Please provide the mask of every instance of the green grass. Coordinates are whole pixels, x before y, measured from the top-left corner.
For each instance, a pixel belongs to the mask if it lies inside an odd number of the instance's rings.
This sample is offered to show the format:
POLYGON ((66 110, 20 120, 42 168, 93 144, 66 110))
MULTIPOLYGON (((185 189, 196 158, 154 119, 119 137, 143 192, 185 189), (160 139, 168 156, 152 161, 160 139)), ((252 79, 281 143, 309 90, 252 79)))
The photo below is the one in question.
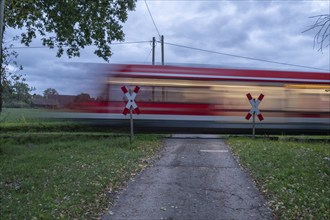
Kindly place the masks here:
MULTIPOLYGON (((90 124, 84 122, 84 120, 78 121, 67 119, 60 119, 49 117, 48 113, 59 113, 53 110, 39 109, 10 108, 4 108, 2 113, 0 115, 0 130, 2 134, 5 133, 30 132, 69 132, 73 131, 78 132, 100 132, 107 133, 115 131, 113 128, 104 127, 90 124)), ((127 132, 128 128, 122 131, 127 132)), ((116 133, 120 130, 116 129, 116 133)))
POLYGON ((130 146, 128 136, 108 135, 96 133, 68 133, 64 132, 46 133, 9 133, 0 135, 0 211, 1 219, 51 219, 55 218, 64 219, 90 219, 99 217, 106 210, 113 198, 114 192, 122 187, 125 181, 148 165, 147 159, 161 146, 161 136, 153 135, 137 135, 132 146, 130 146))
POLYGON ((76 130, 80 128, 79 124, 68 121, 52 120, 45 118, 39 117, 46 114, 49 110, 41 109, 37 109, 15 108, 4 108, 0 115, 0 129, 1 133, 12 132, 29 132, 42 131, 40 132, 49 131, 67 131, 76 130))
POLYGON ((287 141, 274 141, 265 139, 235 138, 230 138, 228 141, 235 155, 239 157, 240 163, 250 171, 252 176, 256 181, 261 190, 266 196, 269 202, 270 207, 274 210, 276 217, 280 219, 330 219, 330 159, 329 144, 320 142, 316 143, 287 141))
POLYGON ((3 108, 3 109, 0 115, 0 122, 3 123, 19 123, 26 124, 26 123, 39 121, 41 120, 37 117, 41 114, 47 112, 47 110, 41 109, 36 109, 18 108, 3 108))

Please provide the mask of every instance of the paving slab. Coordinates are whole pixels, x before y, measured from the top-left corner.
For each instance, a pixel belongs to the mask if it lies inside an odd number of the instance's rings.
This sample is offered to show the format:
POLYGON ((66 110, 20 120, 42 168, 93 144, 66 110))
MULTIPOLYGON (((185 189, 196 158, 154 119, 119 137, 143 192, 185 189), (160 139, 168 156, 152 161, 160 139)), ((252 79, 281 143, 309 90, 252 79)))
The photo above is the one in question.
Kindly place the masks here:
POLYGON ((165 140, 163 149, 159 160, 155 162, 153 166, 145 170, 128 183, 126 188, 118 194, 113 206, 110 209, 103 217, 103 219, 272 219, 273 215, 265 204, 265 201, 248 174, 241 169, 237 162, 231 154, 230 150, 223 140, 215 136, 205 135, 207 136, 199 135, 197 137, 184 135, 174 135, 173 137, 165 140))

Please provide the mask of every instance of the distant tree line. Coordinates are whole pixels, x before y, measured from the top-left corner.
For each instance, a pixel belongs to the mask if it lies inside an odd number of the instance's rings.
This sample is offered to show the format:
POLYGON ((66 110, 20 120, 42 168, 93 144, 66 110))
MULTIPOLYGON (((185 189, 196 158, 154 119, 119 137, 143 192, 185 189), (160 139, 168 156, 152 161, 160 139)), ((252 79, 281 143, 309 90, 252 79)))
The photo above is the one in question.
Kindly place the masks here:
POLYGON ((94 101, 96 100, 86 93, 82 93, 78 95, 60 95, 55 88, 48 88, 44 90, 43 95, 37 94, 36 93, 32 94, 35 89, 30 87, 26 82, 25 84, 25 79, 21 79, 23 80, 19 81, 10 82, 4 87, 3 94, 3 107, 12 108, 28 108, 33 107, 50 108, 54 108, 63 107, 63 106, 59 105, 59 102, 66 102, 67 104, 65 107, 68 108, 72 107, 76 104, 90 101, 94 101))
POLYGON ((13 50, 9 50, 12 45, 3 48, 2 65, 0 71, 6 74, 1 74, 1 80, 0 107, 4 106, 5 107, 24 107, 28 106, 31 101, 31 92, 35 90, 35 89, 29 86, 26 81, 25 76, 21 74, 22 66, 17 63, 17 59, 18 53, 13 50), (1 101, 2 98, 2 103, 1 101))

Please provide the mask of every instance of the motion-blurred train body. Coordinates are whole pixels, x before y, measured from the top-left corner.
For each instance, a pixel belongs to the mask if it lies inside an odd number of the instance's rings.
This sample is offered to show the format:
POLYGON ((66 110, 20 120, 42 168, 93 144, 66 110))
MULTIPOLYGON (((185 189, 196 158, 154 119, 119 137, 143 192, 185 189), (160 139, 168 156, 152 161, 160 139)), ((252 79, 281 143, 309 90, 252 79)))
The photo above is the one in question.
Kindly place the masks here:
POLYGON ((127 100, 120 87, 125 86, 134 90, 135 86, 139 86, 140 90, 136 96, 135 101, 141 113, 133 115, 135 127, 147 128, 158 130, 165 128, 172 128, 192 130, 200 132, 212 130, 219 132, 233 131, 237 133, 251 129, 251 121, 246 121, 245 116, 252 109, 246 94, 250 93, 256 100, 261 93, 265 96, 258 107, 265 120, 260 121, 256 118, 256 126, 258 133, 268 133, 273 130, 280 134, 290 130, 299 132, 310 131, 329 133, 330 129, 330 72, 302 72, 263 70, 255 70, 174 66, 128 65, 109 65, 106 78, 100 95, 96 101, 80 104, 77 108, 82 112, 95 118, 106 119, 118 124, 124 121, 128 123, 130 115, 122 115, 127 100))

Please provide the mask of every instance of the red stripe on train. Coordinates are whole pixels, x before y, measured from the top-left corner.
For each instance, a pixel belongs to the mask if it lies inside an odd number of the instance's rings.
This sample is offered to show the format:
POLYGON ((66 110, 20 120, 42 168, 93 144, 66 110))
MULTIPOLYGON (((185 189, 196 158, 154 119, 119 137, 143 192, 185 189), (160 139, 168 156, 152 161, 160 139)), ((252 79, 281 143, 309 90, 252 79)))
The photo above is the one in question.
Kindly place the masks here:
MULTIPOLYGON (((244 117, 249 110, 250 109, 236 109, 216 108, 215 105, 209 104, 197 104, 175 103, 158 103, 136 102, 140 110, 141 114, 178 115, 210 116, 231 116, 244 117)), ((114 113, 121 114, 125 106, 125 102, 89 102, 85 103, 81 103, 73 109, 84 112, 99 113, 114 113)), ((315 112, 299 111, 301 112, 293 111, 276 111, 262 110, 263 115, 265 120, 269 117, 293 117, 316 118, 330 118, 330 112, 315 112)))
POLYGON ((201 75, 208 76, 233 76, 250 77, 273 78, 283 78, 302 79, 306 79, 323 80, 330 81, 330 72, 304 72, 288 71, 266 70, 258 70, 236 69, 212 68, 195 68, 191 67, 169 66, 163 66, 141 65, 120 65, 118 72, 125 73, 132 73, 136 72, 141 73, 155 73, 156 76, 157 73, 164 74, 201 75))

